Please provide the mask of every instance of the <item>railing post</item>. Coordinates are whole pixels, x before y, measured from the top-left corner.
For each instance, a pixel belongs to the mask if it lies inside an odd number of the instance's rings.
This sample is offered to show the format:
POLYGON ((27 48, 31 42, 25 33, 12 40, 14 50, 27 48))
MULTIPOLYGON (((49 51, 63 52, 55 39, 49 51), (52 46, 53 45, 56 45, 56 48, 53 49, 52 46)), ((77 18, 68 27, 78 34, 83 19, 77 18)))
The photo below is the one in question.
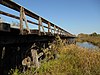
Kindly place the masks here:
POLYGON ((54 27, 54 33, 55 35, 56 28, 55 24, 54 27))
POLYGON ((42 30, 43 30, 44 35, 46 35, 44 28, 44 26, 42 25, 42 21, 41 17, 39 17, 40 19, 40 26, 42 26, 42 30))
POLYGON ((59 27, 58 29, 58 35, 59 33, 59 27))
POLYGON ((26 28, 29 34, 31 33, 29 28, 28 25, 26 17, 24 12, 24 8, 22 8, 23 12, 23 18, 25 22, 26 26, 26 28))
POLYGON ((63 31, 61 29, 61 35, 63 35, 63 31))
POLYGON ((20 11, 20 34, 23 34, 23 11, 21 6, 20 11))
POLYGON ((60 34, 61 36, 61 30, 59 30, 60 34))
POLYGON ((51 26, 50 22, 48 22, 48 33, 50 33, 50 26, 51 26))
POLYGON ((41 28, 40 28, 42 23, 41 18, 40 16, 38 22, 39 22, 38 29, 39 30, 38 34, 41 35, 41 28))
POLYGON ((28 26, 27 20, 24 12, 24 8, 22 7, 20 7, 20 34, 24 35, 23 34, 23 19, 25 21, 26 29, 28 32, 29 33, 31 33, 30 30, 28 26))
POLYGON ((62 30, 62 35, 64 35, 64 32, 62 30))
POLYGON ((57 29, 57 36, 58 34, 58 27, 57 29))

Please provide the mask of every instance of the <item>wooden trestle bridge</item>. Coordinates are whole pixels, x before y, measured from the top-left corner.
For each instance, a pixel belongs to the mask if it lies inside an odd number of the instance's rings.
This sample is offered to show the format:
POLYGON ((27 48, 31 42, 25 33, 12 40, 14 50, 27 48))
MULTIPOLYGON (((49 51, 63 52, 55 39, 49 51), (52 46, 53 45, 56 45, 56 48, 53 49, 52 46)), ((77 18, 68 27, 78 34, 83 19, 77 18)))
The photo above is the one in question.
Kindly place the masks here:
POLYGON ((0 9, 0 14, 9 17, 16 19, 18 19, 20 24, 19 23, 19 28, 12 27, 10 24, 3 22, 0 23, 0 74, 5 73, 4 69, 5 70, 9 70, 14 67, 19 65, 19 63, 20 65, 27 52, 27 50, 29 50, 32 46, 35 43, 38 47, 39 48, 44 46, 44 43, 46 47, 48 46, 48 42, 53 42, 55 38, 56 35, 59 35, 61 38, 62 39, 66 40, 67 43, 72 43, 73 41, 71 40, 75 38, 75 36, 63 29, 47 20, 42 17, 37 15, 37 14, 34 13, 14 2, 9 0, 0 0, 0 4, 9 8, 18 12, 19 12, 19 16, 16 16, 16 15, 5 12, 0 9), (38 29, 30 28, 29 24, 37 25, 38 29), (33 22, 32 20, 26 18, 26 16, 28 16, 36 20, 37 20, 37 22, 33 22), (23 22, 25 22, 25 26, 24 24, 23 22), (46 25, 43 25, 44 24, 46 25), (69 40, 71 41, 68 41, 69 40))

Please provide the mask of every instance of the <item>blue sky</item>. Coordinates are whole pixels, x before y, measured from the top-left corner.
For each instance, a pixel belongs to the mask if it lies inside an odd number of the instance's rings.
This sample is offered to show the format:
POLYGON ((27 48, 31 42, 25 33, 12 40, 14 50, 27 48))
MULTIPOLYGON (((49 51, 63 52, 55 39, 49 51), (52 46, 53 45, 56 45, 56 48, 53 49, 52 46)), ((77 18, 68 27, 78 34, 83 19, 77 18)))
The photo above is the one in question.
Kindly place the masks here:
MULTIPOLYGON (((100 33, 100 0, 12 0, 19 4, 32 11, 46 19, 53 23, 70 32, 74 34, 85 33, 90 33, 95 32, 100 33)), ((1 5, 0 4, 0 9, 4 11, 5 11, 16 14, 17 15, 18 15, 20 14, 14 11, 11 11, 7 8, 6 8, 1 5)), ((6 18, 4 18, 6 17, 1 15, 0 16, 7 21, 10 19, 6 18)))

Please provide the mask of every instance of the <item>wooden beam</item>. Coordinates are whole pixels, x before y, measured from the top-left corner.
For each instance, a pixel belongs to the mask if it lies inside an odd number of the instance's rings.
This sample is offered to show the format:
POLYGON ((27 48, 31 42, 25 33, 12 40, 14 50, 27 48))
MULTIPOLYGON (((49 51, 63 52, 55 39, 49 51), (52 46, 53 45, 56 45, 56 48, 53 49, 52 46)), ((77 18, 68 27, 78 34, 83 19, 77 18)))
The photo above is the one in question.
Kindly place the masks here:
MULTIPOLYGON (((20 20, 20 17, 7 13, 0 10, 0 14, 13 18, 20 20)), ((26 21, 32 24, 38 25, 38 23, 33 22, 29 20, 26 21)))
MULTIPOLYGON (((20 20, 20 17, 7 13, 0 10, 0 14, 13 18, 20 20)), ((37 23, 33 22, 29 20, 26 21, 28 22, 35 25, 40 25, 37 23)), ((48 29, 48 27, 46 26, 42 26, 44 27, 48 29)))

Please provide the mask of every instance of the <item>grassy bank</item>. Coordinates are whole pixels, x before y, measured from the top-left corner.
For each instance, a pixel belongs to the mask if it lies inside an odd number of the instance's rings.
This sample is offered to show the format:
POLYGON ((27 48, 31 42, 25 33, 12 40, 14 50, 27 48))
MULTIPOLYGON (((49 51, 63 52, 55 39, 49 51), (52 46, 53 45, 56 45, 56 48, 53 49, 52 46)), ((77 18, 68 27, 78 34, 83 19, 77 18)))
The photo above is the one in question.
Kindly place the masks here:
MULTIPOLYGON (((55 59, 52 59, 48 61, 44 60, 42 62, 40 68, 36 70, 36 75, 100 75, 100 50, 96 51, 98 50, 92 50, 92 51, 88 49, 82 48, 72 44, 73 45, 64 45, 62 41, 58 39, 56 43, 54 44, 52 44, 52 48, 50 49, 52 49, 51 53, 48 54, 52 55, 52 51, 54 52, 56 49, 58 54, 59 54, 59 58, 55 59)), ((28 70, 24 73, 17 72, 19 71, 16 68, 15 72, 14 70, 12 75, 34 75, 34 73, 35 69, 28 70)), ((48 57, 47 58, 48 60, 48 57)))
POLYGON ((65 50, 61 52, 60 57, 60 58, 56 60, 52 60, 49 62, 47 62, 43 63, 38 72, 39 75, 100 75, 100 52, 96 51, 92 51, 82 48, 78 47, 74 45, 70 45, 68 46, 64 47, 66 48, 62 48, 62 50, 65 50))
POLYGON ((100 47, 100 35, 99 34, 95 34, 93 33, 91 34, 79 34, 77 39, 76 40, 76 41, 81 42, 89 42, 100 47))

